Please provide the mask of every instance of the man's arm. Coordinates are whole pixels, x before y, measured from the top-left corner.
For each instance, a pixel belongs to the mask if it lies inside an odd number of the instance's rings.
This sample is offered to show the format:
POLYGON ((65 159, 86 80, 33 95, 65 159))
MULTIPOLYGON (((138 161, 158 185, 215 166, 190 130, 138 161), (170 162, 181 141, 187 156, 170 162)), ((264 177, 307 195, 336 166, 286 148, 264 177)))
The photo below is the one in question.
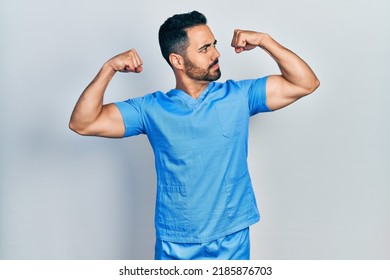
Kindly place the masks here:
POLYGON ((82 135, 97 136, 115 138, 122 137, 124 133, 124 126, 121 114, 115 104, 109 104, 103 105, 103 99, 105 91, 111 80, 117 71, 124 72, 130 72, 139 73, 143 70, 142 65, 143 63, 135 50, 132 49, 114 57, 105 63, 95 78, 84 91, 77 102, 73 111, 69 124, 69 128, 77 133, 82 135))
POLYGON ((232 45, 235 49, 236 53, 239 53, 259 47, 263 49, 270 54, 277 63, 281 71, 281 75, 273 75, 268 78, 266 89, 267 106, 272 110, 276 110, 282 108, 311 93, 321 84, 309 66, 299 57, 296 54, 282 46, 267 34, 258 32, 239 30, 238 29, 234 31, 234 35, 232 41, 232 45))

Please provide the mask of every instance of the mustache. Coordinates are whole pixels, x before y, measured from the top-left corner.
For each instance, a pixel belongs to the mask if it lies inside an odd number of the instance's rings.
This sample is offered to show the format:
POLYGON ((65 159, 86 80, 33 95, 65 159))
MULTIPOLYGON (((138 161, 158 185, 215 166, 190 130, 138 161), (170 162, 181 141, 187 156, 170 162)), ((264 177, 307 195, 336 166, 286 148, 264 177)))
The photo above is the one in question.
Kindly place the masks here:
POLYGON ((209 66, 209 70, 215 65, 219 63, 219 59, 217 59, 209 66))

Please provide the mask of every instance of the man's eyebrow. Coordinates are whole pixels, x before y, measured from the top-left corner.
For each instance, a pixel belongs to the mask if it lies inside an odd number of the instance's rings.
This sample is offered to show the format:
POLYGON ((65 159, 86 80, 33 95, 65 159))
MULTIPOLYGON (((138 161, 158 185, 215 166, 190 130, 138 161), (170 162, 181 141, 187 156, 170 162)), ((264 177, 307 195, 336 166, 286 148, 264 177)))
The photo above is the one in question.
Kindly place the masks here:
POLYGON ((213 44, 209 43, 210 44, 206 44, 199 48, 198 50, 200 51, 205 49, 211 46, 212 45, 216 45, 217 44, 217 40, 215 40, 213 44))

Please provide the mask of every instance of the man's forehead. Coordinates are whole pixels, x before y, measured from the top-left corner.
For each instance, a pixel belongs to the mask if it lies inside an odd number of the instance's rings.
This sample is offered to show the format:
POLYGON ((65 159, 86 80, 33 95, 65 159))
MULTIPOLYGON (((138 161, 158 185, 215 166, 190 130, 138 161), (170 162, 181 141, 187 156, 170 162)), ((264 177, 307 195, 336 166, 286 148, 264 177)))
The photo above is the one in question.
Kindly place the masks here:
POLYGON ((190 28, 187 30, 187 34, 189 41, 190 45, 192 45, 195 47, 199 47, 205 44, 209 44, 214 42, 215 38, 208 25, 199 25, 190 28))

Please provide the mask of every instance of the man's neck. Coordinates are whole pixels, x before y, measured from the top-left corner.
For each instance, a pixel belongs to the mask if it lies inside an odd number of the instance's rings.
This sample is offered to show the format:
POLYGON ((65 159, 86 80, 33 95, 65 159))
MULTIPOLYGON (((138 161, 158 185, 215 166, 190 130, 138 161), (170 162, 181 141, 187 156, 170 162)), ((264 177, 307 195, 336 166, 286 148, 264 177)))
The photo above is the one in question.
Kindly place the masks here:
POLYGON ((184 92, 190 96, 195 99, 197 99, 207 87, 208 86, 210 82, 206 81, 198 81, 190 80, 183 82, 185 81, 178 81, 177 79, 176 84, 176 89, 184 91, 184 92))

